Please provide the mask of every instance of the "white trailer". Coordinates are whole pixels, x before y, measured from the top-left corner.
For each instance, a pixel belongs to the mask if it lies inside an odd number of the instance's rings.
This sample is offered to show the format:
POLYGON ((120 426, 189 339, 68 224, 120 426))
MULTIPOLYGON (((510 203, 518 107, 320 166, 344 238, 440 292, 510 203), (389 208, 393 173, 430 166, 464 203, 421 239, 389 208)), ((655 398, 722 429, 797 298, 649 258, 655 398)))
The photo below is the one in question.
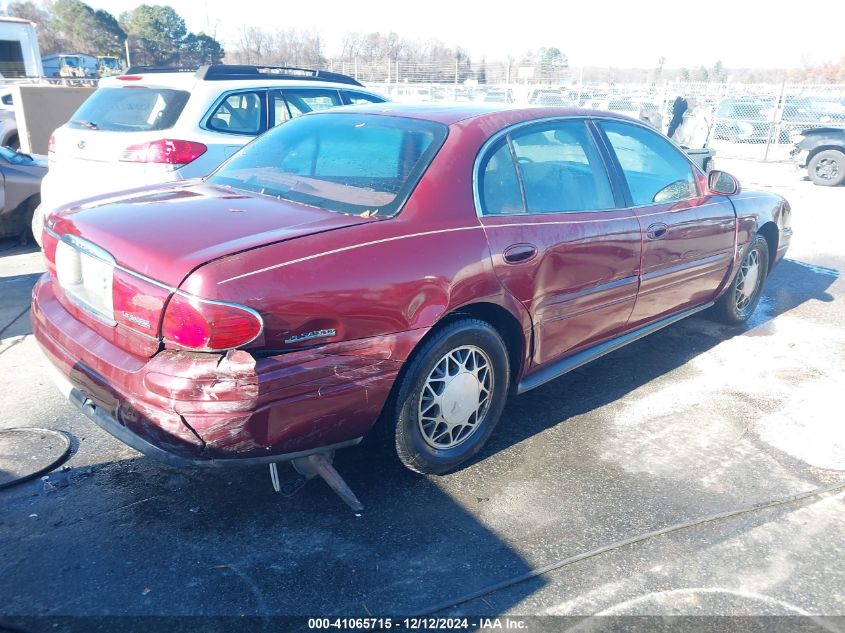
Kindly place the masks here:
POLYGON ((35 23, 28 20, 10 17, 0 17, 0 75, 5 79, 43 76, 43 70, 35 23))

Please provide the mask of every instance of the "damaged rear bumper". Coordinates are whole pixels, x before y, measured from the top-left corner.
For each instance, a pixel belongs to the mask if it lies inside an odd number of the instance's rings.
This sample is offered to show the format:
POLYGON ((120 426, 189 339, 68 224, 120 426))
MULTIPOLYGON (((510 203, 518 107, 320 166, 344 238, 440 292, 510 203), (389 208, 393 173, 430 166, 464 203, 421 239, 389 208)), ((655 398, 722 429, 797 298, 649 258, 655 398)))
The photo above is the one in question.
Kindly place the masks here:
POLYGON ((376 422, 403 362, 425 329, 258 358, 241 349, 219 354, 165 350, 148 359, 134 356, 109 342, 68 313, 54 295, 48 274, 33 289, 33 333, 55 372, 60 388, 75 405, 106 431, 149 457, 177 466, 264 463, 282 461, 355 444, 376 422))
POLYGON ((50 367, 54 382, 71 403, 101 428, 119 440, 148 457, 174 467, 217 467, 233 465, 248 466, 294 460, 310 455, 353 446, 361 441, 361 437, 331 445, 298 452, 255 457, 211 459, 185 457, 165 450, 149 442, 120 423, 77 389, 54 368, 50 367))

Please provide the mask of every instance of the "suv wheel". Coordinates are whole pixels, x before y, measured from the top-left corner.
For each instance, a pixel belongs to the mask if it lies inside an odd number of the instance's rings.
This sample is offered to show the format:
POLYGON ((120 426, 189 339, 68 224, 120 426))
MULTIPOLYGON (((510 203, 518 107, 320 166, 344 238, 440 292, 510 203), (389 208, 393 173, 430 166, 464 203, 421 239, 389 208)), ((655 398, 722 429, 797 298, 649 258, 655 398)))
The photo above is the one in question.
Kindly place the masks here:
POLYGON ((845 182, 845 153, 838 150, 825 150, 815 154, 808 164, 808 173, 811 180, 814 184, 824 186, 836 186, 845 182))

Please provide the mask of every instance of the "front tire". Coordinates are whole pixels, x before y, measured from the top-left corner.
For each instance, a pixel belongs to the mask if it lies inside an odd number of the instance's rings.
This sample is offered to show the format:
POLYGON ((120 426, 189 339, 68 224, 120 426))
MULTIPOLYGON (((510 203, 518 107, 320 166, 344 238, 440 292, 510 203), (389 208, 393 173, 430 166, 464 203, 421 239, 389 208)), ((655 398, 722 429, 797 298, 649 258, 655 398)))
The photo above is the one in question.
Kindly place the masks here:
POLYGON ((768 244, 762 236, 756 235, 749 246, 732 282, 715 304, 713 310, 713 314, 718 320, 730 324, 741 324, 746 322, 754 312, 761 298, 766 277, 768 273, 769 253, 768 244))
POLYGON ((808 164, 808 174, 812 182, 817 185, 824 186, 837 186, 845 182, 845 153, 838 150, 824 150, 814 155, 808 164))
POLYGON ((402 377, 392 413, 395 421, 395 448, 400 461, 410 470, 425 474, 444 474, 454 469, 477 453, 488 439, 499 419, 507 397, 510 377, 507 349, 500 335, 489 323, 476 319, 464 318, 447 325, 432 335, 414 355, 402 377))

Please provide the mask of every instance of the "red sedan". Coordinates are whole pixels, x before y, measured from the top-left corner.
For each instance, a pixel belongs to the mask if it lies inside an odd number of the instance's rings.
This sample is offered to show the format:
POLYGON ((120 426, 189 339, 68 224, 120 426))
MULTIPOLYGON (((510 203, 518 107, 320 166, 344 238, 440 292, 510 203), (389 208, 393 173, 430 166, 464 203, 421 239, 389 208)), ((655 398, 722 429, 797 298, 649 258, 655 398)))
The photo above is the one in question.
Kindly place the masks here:
POLYGON ((640 122, 607 113, 557 108, 515 109, 482 104, 429 106, 373 105, 304 116, 273 129, 241 150, 207 179, 136 190, 76 203, 52 215, 43 234, 48 271, 33 289, 34 332, 67 395, 102 427, 141 452, 174 464, 268 463, 304 459, 356 443, 378 423, 390 429, 401 462, 419 473, 446 473, 477 453, 493 431, 509 393, 530 390, 623 345, 706 308, 730 322, 745 322, 757 306, 768 271, 784 256, 791 236, 789 204, 770 192, 742 192, 732 176, 715 170, 707 177, 668 139, 640 122))

